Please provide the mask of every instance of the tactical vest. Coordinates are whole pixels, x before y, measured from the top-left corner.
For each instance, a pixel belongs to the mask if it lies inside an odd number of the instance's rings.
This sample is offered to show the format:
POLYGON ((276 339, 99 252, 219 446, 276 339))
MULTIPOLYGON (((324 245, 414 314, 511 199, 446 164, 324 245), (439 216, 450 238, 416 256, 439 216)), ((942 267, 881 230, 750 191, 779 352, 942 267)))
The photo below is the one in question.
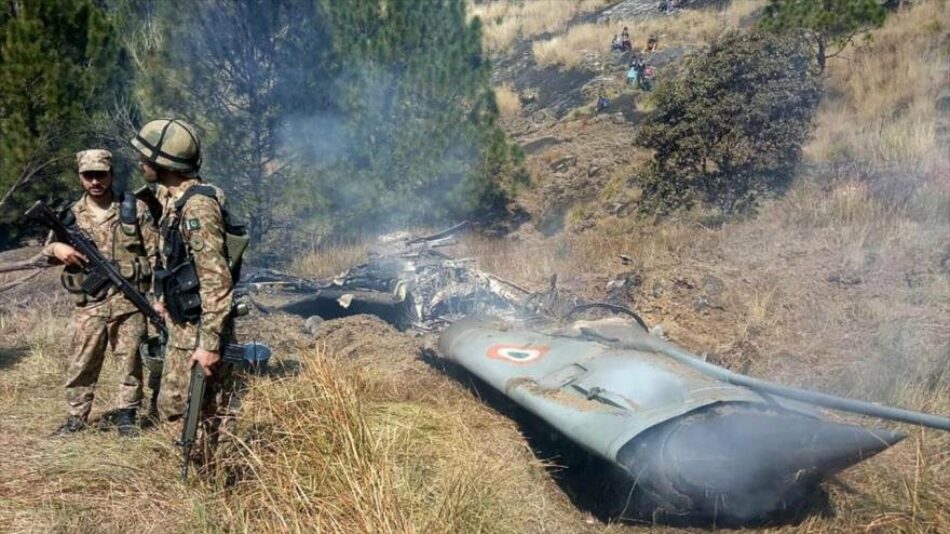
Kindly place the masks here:
POLYGON ((166 264, 155 272, 156 289, 162 297, 167 311, 172 319, 178 323, 197 323, 201 314, 201 305, 199 281, 192 251, 181 231, 181 213, 188 201, 196 195, 204 196, 215 200, 221 210, 225 232, 225 254, 232 279, 236 283, 240 276, 243 254, 247 247, 249 240, 244 226, 232 222, 229 212, 218 200, 215 189, 208 185, 199 184, 189 188, 174 204, 174 216, 164 218, 160 230, 164 244, 162 253, 166 264))
MULTIPOLYGON (((112 260, 124 278, 132 282, 143 292, 147 292, 151 289, 152 275, 152 268, 146 255, 144 240, 139 226, 136 198, 130 193, 120 193, 120 203, 118 220, 112 227, 112 250, 99 250, 103 255, 112 260)), ((61 274, 61 283, 72 296, 75 303, 80 306, 99 301, 108 295, 112 284, 100 284, 98 290, 93 292, 83 285, 88 276, 85 269, 67 266, 61 274)), ((78 225, 73 209, 75 202, 62 211, 61 218, 66 227, 78 225)), ((101 243, 96 243, 97 247, 101 247, 101 243)))

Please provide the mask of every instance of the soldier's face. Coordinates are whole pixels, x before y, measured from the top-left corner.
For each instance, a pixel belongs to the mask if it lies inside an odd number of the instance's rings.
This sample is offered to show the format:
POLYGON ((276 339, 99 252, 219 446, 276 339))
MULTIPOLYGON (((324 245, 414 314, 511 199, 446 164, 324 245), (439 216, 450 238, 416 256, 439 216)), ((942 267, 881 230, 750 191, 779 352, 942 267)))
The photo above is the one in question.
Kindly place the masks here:
POLYGON ((154 183, 158 181, 158 176, 157 169, 151 165, 148 161, 144 160, 139 160, 139 166, 143 174, 145 181, 149 183, 154 183))
POLYGON ((80 174, 82 187, 89 196, 94 197, 101 197, 109 193, 112 187, 113 177, 111 171, 88 171, 80 174))

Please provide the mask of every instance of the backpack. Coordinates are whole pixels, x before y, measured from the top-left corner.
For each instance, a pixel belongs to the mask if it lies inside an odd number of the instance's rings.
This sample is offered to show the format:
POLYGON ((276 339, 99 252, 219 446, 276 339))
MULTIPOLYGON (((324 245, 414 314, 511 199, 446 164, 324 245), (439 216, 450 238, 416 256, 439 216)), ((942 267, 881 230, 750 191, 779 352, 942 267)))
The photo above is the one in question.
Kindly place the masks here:
MULTIPOLYGON (((245 225, 234 222, 227 208, 219 203, 224 222, 225 236, 225 253, 232 278, 235 284, 240 277, 243 256, 249 244, 249 238, 245 225)), ((197 194, 218 201, 215 188, 205 184, 198 184, 190 188, 176 201, 174 206, 179 219, 182 211, 188 201, 197 194)))

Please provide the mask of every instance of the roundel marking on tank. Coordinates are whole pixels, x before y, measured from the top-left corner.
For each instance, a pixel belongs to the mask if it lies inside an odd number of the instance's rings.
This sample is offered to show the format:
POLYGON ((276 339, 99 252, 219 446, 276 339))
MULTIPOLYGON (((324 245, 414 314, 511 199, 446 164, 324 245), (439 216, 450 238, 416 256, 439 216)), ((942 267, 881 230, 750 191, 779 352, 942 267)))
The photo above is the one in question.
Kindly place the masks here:
POLYGON ((547 346, 543 345, 520 344, 522 345, 510 344, 497 344, 490 347, 487 352, 488 358, 502 360, 520 364, 526 364, 531 363, 540 359, 551 349, 547 346))

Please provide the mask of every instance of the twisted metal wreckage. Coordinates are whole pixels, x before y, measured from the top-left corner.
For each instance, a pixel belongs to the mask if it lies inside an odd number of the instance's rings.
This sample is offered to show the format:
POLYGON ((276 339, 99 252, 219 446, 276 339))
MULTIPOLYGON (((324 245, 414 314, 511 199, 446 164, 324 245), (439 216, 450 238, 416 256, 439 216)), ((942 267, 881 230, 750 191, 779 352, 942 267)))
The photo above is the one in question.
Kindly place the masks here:
POLYGON ((399 328, 439 334, 440 356, 460 366, 583 449, 620 469, 625 500, 620 508, 659 517, 738 524, 767 521, 803 510, 820 481, 901 441, 905 435, 889 430, 831 422, 818 417, 814 405, 950 431, 950 419, 783 386, 734 373, 693 355, 652 333, 635 313, 623 307, 583 301, 552 288, 536 294, 498 276, 478 270, 470 259, 452 259, 438 249, 455 243, 452 236, 462 225, 434 235, 415 239, 402 235, 385 237, 366 262, 327 282, 305 279, 265 270, 250 275, 244 285, 251 299, 265 309, 328 319, 364 313, 376 315, 399 328))

